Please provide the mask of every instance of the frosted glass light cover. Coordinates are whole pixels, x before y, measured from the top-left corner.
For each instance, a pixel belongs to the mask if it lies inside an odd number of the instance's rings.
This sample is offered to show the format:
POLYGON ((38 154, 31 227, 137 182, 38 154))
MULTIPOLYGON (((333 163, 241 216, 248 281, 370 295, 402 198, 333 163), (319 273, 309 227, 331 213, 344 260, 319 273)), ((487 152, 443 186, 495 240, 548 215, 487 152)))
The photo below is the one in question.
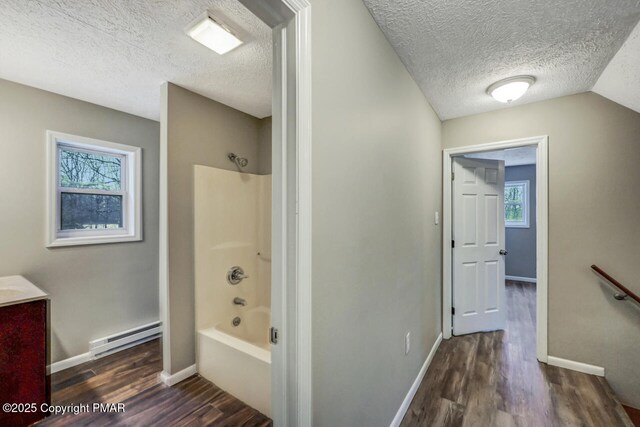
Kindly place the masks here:
POLYGON ((212 50, 221 55, 230 51, 241 45, 243 42, 208 16, 207 16, 202 20, 200 21, 188 31, 188 35, 195 40, 212 50))
POLYGON ((529 88, 536 80, 530 76, 523 76, 521 77, 516 77, 503 80, 495 83, 490 86, 487 91, 493 98, 502 103, 509 103, 518 99, 524 95, 529 88))

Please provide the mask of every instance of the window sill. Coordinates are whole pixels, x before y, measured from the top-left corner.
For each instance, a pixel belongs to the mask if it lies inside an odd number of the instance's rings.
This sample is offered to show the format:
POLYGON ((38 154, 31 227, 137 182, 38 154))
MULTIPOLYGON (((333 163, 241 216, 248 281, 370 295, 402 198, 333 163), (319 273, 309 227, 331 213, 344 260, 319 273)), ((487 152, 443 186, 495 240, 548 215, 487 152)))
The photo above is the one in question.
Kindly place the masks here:
POLYGON ((530 228, 530 225, 528 224, 516 225, 518 224, 505 224, 505 228, 530 228))
POLYGON ((94 236, 80 237, 57 238, 51 241, 47 245, 48 248, 72 246, 107 244, 140 241, 142 240, 142 236, 136 235, 131 235, 126 235, 94 236))

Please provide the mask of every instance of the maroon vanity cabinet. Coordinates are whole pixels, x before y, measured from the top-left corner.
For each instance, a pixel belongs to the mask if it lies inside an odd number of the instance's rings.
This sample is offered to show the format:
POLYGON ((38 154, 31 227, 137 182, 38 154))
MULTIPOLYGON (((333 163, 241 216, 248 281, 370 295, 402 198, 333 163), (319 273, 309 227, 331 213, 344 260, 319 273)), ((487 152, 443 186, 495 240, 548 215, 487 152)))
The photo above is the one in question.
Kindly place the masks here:
POLYGON ((10 305, 0 306, 0 405, 11 404, 32 404, 30 408, 13 406, 8 412, 0 406, 0 426, 27 426, 45 417, 45 413, 41 412, 42 405, 50 402, 50 393, 46 370, 47 360, 47 320, 48 300, 42 299, 36 301, 20 302, 10 305), (11 412, 15 409, 20 411, 11 412))

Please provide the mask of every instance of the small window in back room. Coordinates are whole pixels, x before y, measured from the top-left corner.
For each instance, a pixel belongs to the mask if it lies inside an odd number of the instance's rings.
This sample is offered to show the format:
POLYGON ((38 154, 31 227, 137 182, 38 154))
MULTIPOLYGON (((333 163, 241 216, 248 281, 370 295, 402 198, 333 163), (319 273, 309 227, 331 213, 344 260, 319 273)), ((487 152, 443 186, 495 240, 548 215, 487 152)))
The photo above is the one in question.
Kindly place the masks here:
POLYGON ((509 181, 505 183, 504 199, 505 207, 505 227, 524 228, 529 228, 529 181, 509 181))
POLYGON ((48 242, 49 246, 62 246, 107 243, 141 240, 140 197, 140 176, 141 152, 140 148, 131 146, 53 132, 48 132, 49 190, 49 225, 48 242))

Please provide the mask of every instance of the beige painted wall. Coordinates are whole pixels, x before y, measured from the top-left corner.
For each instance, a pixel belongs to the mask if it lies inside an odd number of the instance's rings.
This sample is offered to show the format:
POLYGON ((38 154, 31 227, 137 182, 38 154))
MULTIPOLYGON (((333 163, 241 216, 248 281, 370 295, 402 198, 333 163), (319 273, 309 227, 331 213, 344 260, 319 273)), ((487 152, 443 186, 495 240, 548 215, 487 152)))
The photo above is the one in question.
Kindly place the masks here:
POLYGON ((258 156, 259 158, 258 173, 262 175, 271 174, 272 170, 272 117, 266 117, 260 121, 259 133, 258 138, 259 136, 258 156))
POLYGON ((170 338, 170 348, 171 360, 164 367, 172 374, 195 363, 194 284, 194 198, 194 165, 203 165, 229 170, 237 170, 236 166, 228 160, 227 153, 233 152, 248 159, 249 163, 244 172, 258 173, 258 145, 261 120, 170 83, 163 86, 164 109, 163 116, 165 130, 161 139, 167 150, 168 184, 168 275, 170 338))
POLYGON ((51 295, 51 314, 52 362, 88 352, 88 341, 158 320, 158 203, 159 123, 149 120, 0 79, 0 150, 0 197, 0 276, 22 274, 51 295), (139 242, 46 249, 45 244, 46 163, 45 130, 52 130, 142 147, 143 163, 143 213, 144 241, 139 242))
POLYGON ((635 407, 640 407, 640 366, 637 362, 640 351, 640 310, 627 302, 618 302, 612 298, 612 291, 602 285, 588 267, 595 263, 640 294, 640 246, 640 223, 637 216, 640 211, 640 115, 593 93, 586 93, 443 122, 443 147, 447 148, 540 135, 549 135, 550 215, 549 251, 549 355, 605 367, 606 376, 621 399, 635 407))
POLYGON ((313 378, 314 422, 315 426, 389 426, 440 332, 441 228, 434 224, 434 214, 441 207, 441 123, 360 0, 323 0, 313 2, 313 303, 313 378), (411 331, 411 353, 404 355, 404 338, 411 331))

